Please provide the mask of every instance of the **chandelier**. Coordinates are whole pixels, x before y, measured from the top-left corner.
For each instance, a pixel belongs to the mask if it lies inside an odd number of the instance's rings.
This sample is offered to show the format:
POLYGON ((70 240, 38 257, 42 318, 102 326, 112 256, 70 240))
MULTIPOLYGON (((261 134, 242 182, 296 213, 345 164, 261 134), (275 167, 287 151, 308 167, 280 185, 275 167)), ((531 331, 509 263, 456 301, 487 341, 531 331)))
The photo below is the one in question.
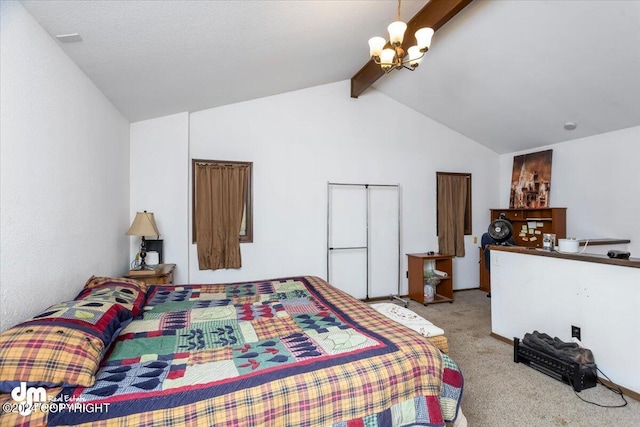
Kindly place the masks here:
POLYGON ((401 21, 400 13, 401 5, 401 0, 398 1, 397 21, 390 24, 387 29, 389 33, 389 43, 390 47, 385 48, 387 41, 382 37, 373 37, 369 40, 370 54, 371 58, 376 64, 380 65, 384 72, 388 73, 394 69, 399 69, 404 68, 412 71, 417 67, 429 48, 434 31, 432 28, 425 27, 416 31, 415 36, 417 45, 409 47, 407 50, 408 59, 405 59, 405 52, 402 46, 404 35, 407 28, 407 24, 401 21))

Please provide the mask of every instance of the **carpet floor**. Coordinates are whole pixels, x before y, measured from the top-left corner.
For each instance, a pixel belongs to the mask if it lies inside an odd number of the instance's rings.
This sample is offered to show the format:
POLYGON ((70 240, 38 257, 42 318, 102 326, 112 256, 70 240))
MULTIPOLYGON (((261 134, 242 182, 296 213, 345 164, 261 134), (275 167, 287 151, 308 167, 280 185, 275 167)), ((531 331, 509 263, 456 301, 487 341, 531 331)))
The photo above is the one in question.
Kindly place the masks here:
MULTIPOLYGON (((513 363, 513 346, 490 336, 491 330, 491 299, 486 297, 486 293, 479 290, 456 291, 454 302, 424 306, 414 301, 407 307, 443 329, 449 341, 450 355, 459 366, 465 379, 462 408, 470 427, 525 426, 529 427, 562 426, 588 427, 593 426, 640 427, 640 402, 626 396, 629 405, 621 408, 605 408, 583 402, 573 391, 571 387, 520 363, 513 363)), ((578 393, 581 398, 604 405, 616 405, 622 403, 621 397, 599 384, 595 387, 578 393)))

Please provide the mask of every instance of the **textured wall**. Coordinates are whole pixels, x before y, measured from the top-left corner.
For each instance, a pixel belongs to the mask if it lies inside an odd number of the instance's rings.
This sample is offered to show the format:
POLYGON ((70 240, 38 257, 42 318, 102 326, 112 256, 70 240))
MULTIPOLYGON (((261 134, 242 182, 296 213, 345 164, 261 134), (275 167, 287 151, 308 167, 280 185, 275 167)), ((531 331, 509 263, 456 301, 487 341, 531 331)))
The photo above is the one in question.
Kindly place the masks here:
MULTIPOLYGON (((188 266, 187 249, 191 240, 188 231, 189 217, 187 188, 188 184, 190 164, 188 160, 188 113, 181 113, 131 124, 130 156, 131 160, 130 179, 131 183, 130 194, 131 221, 136 212, 146 210, 153 213, 163 241, 163 254, 164 262, 177 264, 174 274, 174 283, 188 283, 188 266)), ((140 239, 131 237, 130 252, 132 260, 140 247, 140 239)))
POLYGON ((581 327, 581 340, 585 347, 591 349, 598 366, 613 382, 640 394, 640 366, 637 362, 637 356, 640 346, 636 338, 640 317, 638 306, 640 299, 640 269, 636 268, 500 251, 491 251, 491 271, 492 299, 491 304, 492 332, 506 338, 523 337, 525 333, 537 330, 559 338, 564 341, 570 341, 571 325, 581 327))
MULTIPOLYGON (((614 238, 632 240, 627 249, 637 258, 640 253, 640 229, 637 212, 640 211, 640 180, 638 176, 637 160, 640 155, 640 126, 625 129, 547 146, 534 151, 553 149, 550 203, 552 207, 567 207, 567 236, 579 238, 614 238)), ((523 154, 519 152, 500 156, 500 207, 509 206, 509 193, 514 155, 523 154)))
MULTIPOLYGON (((260 279, 285 275, 304 274, 326 275, 326 182, 400 183, 402 190, 403 233, 402 237, 403 271, 407 268, 405 253, 437 250, 436 225, 436 171, 469 172, 473 173, 473 225, 475 235, 480 236, 488 225, 490 207, 497 203, 498 160, 498 155, 456 132, 425 117, 374 90, 369 91, 357 100, 349 98, 349 80, 193 113, 190 117, 188 149, 182 157, 173 149, 160 149, 166 153, 157 162, 170 170, 174 167, 181 170, 190 158, 254 161, 254 243, 241 244, 243 267, 239 270, 199 271, 195 246, 165 235, 167 251, 170 247, 182 259, 188 255, 189 265, 177 265, 182 272, 188 269, 190 283, 198 283, 260 279)), ((470 235, 466 240, 468 256, 455 260, 455 288, 473 288, 478 286, 478 252, 470 235)), ((155 135, 176 120, 171 116, 144 122, 144 132, 133 138, 137 123, 132 125, 132 154, 134 144, 166 146, 155 135)), ((133 194, 149 188, 144 197, 149 200, 167 197, 162 187, 150 188, 143 178, 131 181, 132 205, 134 201, 133 194)), ((180 207, 185 196, 190 197, 190 181, 187 175, 171 196, 180 207)), ((132 170, 143 167, 149 162, 136 162, 132 156, 132 170)), ((178 230, 182 226, 177 218, 173 221, 178 230)), ((179 144, 182 138, 175 138, 174 143, 179 144)), ((403 288, 407 286, 403 273, 403 288)))
POLYGON ((0 331, 5 329, 52 304, 74 298, 90 275, 121 274, 128 266, 128 237, 124 235, 129 223, 128 194, 129 126, 127 121, 23 8, 19 2, 3 2, 1 6, 0 39, 1 108, 0 153, 1 240, 0 251, 0 331))

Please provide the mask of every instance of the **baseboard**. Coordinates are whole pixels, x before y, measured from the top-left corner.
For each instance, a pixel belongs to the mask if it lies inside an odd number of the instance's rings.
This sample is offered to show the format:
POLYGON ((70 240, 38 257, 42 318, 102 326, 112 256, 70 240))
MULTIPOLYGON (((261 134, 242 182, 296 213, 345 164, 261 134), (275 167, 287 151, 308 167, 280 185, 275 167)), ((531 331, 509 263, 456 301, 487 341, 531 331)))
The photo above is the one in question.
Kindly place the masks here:
POLYGON ((510 339, 502 336, 493 332, 491 332, 490 336, 511 345, 513 345, 513 339, 510 339))
MULTIPOLYGON (((613 383, 599 376, 597 379, 606 385, 613 388, 617 388, 621 389, 625 396, 627 396, 635 400, 640 401, 640 393, 626 388, 613 383)), ((513 340, 502 336, 493 332, 489 335, 500 341, 502 341, 508 344, 513 345, 513 340)))
POLYGON ((630 397, 636 401, 640 401, 640 393, 630 390, 626 388, 613 383, 599 376, 598 380, 603 383, 609 387, 614 388, 618 388, 622 391, 624 395, 630 397))
POLYGON ((481 290, 482 292, 482 289, 480 289, 477 287, 475 288, 470 288, 454 289, 453 291, 454 293, 459 292, 472 291, 481 290))
MULTIPOLYGON (((371 302, 382 301, 386 300, 391 302, 395 301, 388 296, 382 296, 380 297, 375 297, 360 299, 360 301, 367 302, 371 302)), ((405 299, 409 299, 408 295, 402 295, 398 297, 401 298, 405 299)))

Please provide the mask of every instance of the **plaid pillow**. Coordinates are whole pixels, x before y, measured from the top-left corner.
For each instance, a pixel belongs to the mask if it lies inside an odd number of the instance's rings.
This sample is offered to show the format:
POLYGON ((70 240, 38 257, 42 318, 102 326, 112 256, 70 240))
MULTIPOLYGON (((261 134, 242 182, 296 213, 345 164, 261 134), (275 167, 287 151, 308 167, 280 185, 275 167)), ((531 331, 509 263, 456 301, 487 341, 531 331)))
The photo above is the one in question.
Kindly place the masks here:
POLYGON ((85 284, 84 288, 92 288, 103 285, 131 285, 138 288, 142 293, 146 294, 148 288, 148 284, 146 282, 133 279, 125 278, 118 278, 106 277, 92 276, 85 284))
POLYGON ((42 386, 46 387, 65 386, 92 386, 95 381, 94 375, 98 368, 105 346, 102 340, 89 333, 79 330, 56 325, 52 323, 43 325, 24 323, 16 326, 0 334, 0 391, 9 393, 23 381, 29 386, 42 386))

